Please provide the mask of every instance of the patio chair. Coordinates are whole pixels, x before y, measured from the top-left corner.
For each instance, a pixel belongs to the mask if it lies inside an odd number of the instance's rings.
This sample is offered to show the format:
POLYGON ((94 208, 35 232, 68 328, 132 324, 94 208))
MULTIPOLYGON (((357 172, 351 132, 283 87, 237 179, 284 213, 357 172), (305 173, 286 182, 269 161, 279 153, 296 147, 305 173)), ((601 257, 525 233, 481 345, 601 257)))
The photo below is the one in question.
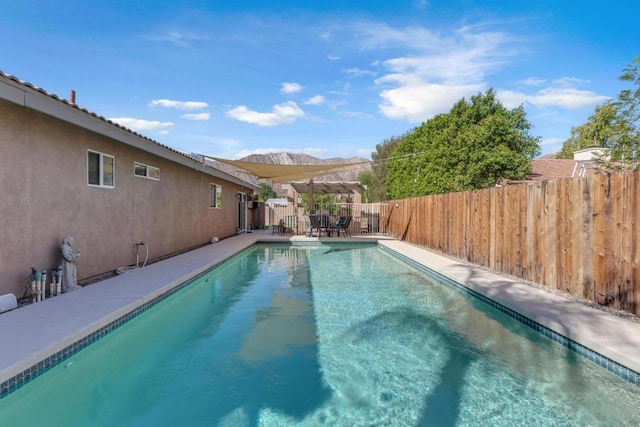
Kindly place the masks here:
POLYGON ((284 230, 283 234, 288 231, 290 230, 293 234, 298 234, 298 223, 297 218, 295 215, 291 215, 285 217, 283 222, 284 230))
POLYGON ((340 234, 341 229, 345 238, 347 236, 351 237, 351 234, 349 230, 349 226, 352 218, 351 214, 347 216, 340 216, 340 217, 337 223, 332 226, 332 230, 336 230, 336 232, 339 237, 340 234))
POLYGON ((363 234, 368 233, 369 231, 369 224, 368 217, 364 216, 363 215, 360 219, 360 233, 363 234))
POLYGON ((321 229, 320 219, 318 215, 314 214, 310 214, 309 216, 310 224, 310 231, 309 235, 312 236, 313 234, 314 228, 318 233, 318 237, 320 237, 321 229))

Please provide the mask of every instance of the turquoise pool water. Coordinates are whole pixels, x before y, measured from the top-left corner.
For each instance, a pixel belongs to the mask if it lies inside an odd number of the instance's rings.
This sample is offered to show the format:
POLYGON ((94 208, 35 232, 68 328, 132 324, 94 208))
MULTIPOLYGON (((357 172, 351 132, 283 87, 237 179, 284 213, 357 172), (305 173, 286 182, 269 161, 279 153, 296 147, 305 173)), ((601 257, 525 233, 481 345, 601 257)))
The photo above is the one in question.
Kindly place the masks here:
POLYGON ((280 426, 377 426, 386 425, 399 426, 504 426, 525 425, 598 426, 640 425, 640 389, 480 301, 403 262, 374 245, 335 244, 310 246, 258 245, 224 263, 103 338, 0 401, 0 426, 280 426))

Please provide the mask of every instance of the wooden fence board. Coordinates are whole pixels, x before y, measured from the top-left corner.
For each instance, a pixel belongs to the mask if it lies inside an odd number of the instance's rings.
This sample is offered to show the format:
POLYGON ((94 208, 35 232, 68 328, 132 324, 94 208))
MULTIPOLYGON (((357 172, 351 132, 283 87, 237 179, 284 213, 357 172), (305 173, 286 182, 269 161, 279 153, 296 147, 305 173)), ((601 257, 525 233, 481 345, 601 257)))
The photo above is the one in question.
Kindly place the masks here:
POLYGON ((556 220, 557 216, 556 207, 556 185, 552 182, 546 182, 544 188, 544 201, 545 205, 544 212, 544 227, 546 231, 546 238, 544 242, 544 257, 545 271, 544 284, 553 287, 557 287, 556 267, 557 263, 556 255, 557 251, 557 227, 556 220))
POLYGON ((529 275, 526 279, 530 280, 537 283, 543 283, 544 275, 544 265, 541 258, 542 252, 542 244, 545 234, 545 230, 542 222, 544 206, 544 201, 542 187, 542 183, 536 183, 529 187, 529 192, 528 205, 530 221, 528 232, 531 250, 530 255, 530 271, 529 275))
POLYGON ((638 314, 640 307, 640 253, 638 245, 638 239, 640 239, 640 203, 637 201, 640 196, 640 171, 635 171, 632 176, 631 183, 628 190, 630 199, 629 225, 631 245, 630 254, 630 277, 631 281, 629 295, 630 305, 627 311, 638 314))
POLYGON ((622 178, 621 198, 622 200, 621 205, 620 230, 621 242, 619 251, 620 255, 620 277, 619 290, 620 308, 626 311, 634 310, 635 301, 633 276, 634 250, 633 242, 634 238, 634 211, 632 210, 634 201, 637 197, 635 193, 635 186, 632 173, 625 173, 622 178))

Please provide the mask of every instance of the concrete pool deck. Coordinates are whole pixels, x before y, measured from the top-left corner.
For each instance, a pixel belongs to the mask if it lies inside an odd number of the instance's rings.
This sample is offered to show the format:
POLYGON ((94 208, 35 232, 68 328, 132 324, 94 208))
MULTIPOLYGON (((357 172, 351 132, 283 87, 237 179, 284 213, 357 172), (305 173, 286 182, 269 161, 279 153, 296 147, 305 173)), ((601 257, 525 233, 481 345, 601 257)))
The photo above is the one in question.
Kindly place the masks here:
POLYGON ((495 274, 481 268, 445 257, 407 243, 380 236, 331 237, 281 236, 264 230, 228 238, 221 241, 93 284, 78 290, 0 314, 0 385, 6 387, 7 382, 51 356, 115 321, 186 281, 259 241, 328 242, 353 242, 374 241, 465 286, 606 357, 640 374, 640 323, 591 307, 569 298, 548 292, 520 281, 495 274))

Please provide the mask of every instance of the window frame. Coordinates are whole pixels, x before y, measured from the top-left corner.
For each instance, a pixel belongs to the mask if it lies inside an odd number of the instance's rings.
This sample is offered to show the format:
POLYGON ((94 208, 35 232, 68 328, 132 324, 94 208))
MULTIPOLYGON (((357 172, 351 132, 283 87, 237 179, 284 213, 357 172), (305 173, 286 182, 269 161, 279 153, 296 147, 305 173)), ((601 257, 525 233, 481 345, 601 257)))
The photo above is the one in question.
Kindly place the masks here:
POLYGON ((215 209, 221 209, 223 205, 222 190, 222 186, 219 184, 210 183, 210 208, 215 209))
POLYGON ((112 189, 115 188, 115 182, 116 178, 115 169, 115 156, 97 151, 88 149, 87 152, 87 185, 91 187, 102 188, 108 188, 112 189), (98 155, 98 183, 91 183, 90 180, 91 176, 90 165, 91 154, 98 155), (105 160, 110 158, 111 162, 111 171, 112 181, 111 185, 105 183, 105 160))
POLYGON ((156 181, 160 181, 160 169, 157 167, 151 166, 140 162, 134 161, 134 175, 135 177, 144 178, 156 181), (141 175, 135 172, 137 167, 144 167, 145 169, 145 175, 141 175), (157 172, 157 177, 151 176, 150 173, 153 170, 157 172))

